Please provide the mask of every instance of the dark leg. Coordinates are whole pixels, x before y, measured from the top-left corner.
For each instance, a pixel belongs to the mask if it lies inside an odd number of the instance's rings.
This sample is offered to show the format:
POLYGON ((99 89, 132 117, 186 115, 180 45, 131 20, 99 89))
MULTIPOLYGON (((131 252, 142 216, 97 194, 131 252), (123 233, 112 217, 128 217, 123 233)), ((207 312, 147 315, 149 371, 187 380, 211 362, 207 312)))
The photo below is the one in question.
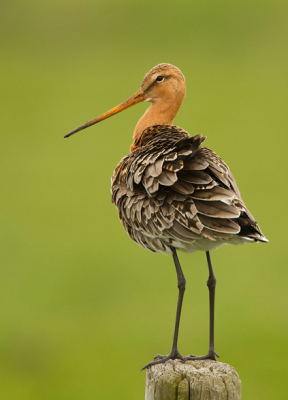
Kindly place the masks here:
POLYGON ((199 357, 191 355, 187 357, 184 358, 184 360, 192 359, 194 360, 205 359, 209 359, 216 360, 215 356, 219 357, 219 355, 215 352, 214 341, 214 320, 215 300, 215 296, 216 278, 213 270, 209 251, 207 251, 206 254, 208 264, 209 274, 207 284, 209 291, 209 299, 210 321, 210 330, 209 347, 208 354, 204 356, 199 356, 199 357))
POLYGON ((179 327, 181 311, 184 293, 185 291, 186 281, 182 270, 180 264, 176 251, 174 247, 172 247, 173 257, 174 262, 176 270, 177 278, 178 283, 177 284, 179 291, 177 307, 175 326, 173 342, 171 351, 168 356, 163 356, 159 355, 154 358, 160 358, 160 360, 153 361, 144 366, 142 370, 152 365, 165 362, 170 359, 179 359, 184 360, 184 358, 179 352, 177 346, 179 327))
POLYGON ((209 348, 208 353, 211 357, 212 358, 216 360, 215 355, 218 357, 220 356, 215 352, 214 341, 214 326, 215 304, 215 297, 216 279, 212 266, 211 259, 209 251, 207 251, 206 254, 208 264, 209 272, 209 277, 207 283, 208 288, 209 290, 210 322, 210 331, 209 348))

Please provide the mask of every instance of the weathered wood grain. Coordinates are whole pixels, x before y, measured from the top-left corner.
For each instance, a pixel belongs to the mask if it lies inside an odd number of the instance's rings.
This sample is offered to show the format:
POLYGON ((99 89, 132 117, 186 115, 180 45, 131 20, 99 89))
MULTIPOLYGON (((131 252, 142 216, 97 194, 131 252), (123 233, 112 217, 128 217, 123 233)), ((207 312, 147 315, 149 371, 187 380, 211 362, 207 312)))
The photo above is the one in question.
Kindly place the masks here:
POLYGON ((157 364, 147 369, 146 376, 146 385, 145 400, 241 400, 241 382, 237 373, 233 367, 227 364, 210 360, 206 360, 188 361, 184 364, 178 360, 170 360, 163 364, 157 364))

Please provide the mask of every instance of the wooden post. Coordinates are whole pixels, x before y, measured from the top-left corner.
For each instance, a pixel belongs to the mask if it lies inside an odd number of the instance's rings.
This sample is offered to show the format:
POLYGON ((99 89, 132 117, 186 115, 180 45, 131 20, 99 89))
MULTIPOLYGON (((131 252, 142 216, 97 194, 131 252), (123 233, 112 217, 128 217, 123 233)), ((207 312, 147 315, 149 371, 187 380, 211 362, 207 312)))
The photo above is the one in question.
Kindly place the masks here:
POLYGON ((237 373, 233 367, 227 364, 211 360, 202 360, 188 361, 183 363, 179 360, 170 360, 162 364, 157 364, 148 368, 146 374, 146 385, 145 400, 241 400, 241 382, 237 373))

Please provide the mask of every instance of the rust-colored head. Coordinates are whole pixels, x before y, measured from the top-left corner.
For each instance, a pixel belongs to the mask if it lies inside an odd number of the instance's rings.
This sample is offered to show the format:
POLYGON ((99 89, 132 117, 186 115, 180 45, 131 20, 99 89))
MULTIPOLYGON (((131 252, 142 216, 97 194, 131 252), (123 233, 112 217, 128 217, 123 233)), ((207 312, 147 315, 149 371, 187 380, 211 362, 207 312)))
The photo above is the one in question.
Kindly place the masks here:
POLYGON ((158 65, 150 70, 145 76, 139 90, 127 100, 105 113, 72 131, 63 137, 68 137, 75 133, 101 121, 126 109, 140 102, 151 102, 152 104, 139 121, 135 129, 133 138, 135 143, 136 138, 148 127, 157 124, 172 124, 186 93, 185 78, 181 71, 176 67, 170 64, 163 63, 158 65))
POLYGON ((186 93, 185 78, 181 71, 176 67, 170 64, 164 63, 159 64, 150 70, 145 76, 142 83, 141 88, 147 97, 145 101, 153 103, 157 102, 168 103, 175 101, 181 105, 186 93))

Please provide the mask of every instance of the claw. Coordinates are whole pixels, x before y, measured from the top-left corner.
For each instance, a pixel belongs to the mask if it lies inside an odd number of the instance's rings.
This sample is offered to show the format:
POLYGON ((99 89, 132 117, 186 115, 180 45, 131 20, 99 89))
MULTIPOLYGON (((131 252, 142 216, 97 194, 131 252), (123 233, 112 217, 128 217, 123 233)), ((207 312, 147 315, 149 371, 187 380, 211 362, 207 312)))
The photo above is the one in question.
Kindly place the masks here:
POLYGON ((188 360, 201 360, 210 359, 216 361, 217 361, 215 356, 217 356, 219 359, 220 357, 214 350, 213 352, 209 352, 207 355, 201 356, 196 356, 192 355, 192 354, 186 357, 184 357, 184 362, 188 360))
POLYGON ((160 363, 164 363, 170 359, 169 356, 167 356, 163 358, 162 359, 150 362, 144 366, 141 370, 141 371, 144 370, 149 367, 153 365, 160 364, 160 363))
POLYGON ((154 359, 155 360, 159 359, 163 359, 169 356, 166 356, 159 354, 155 356, 154 359))
POLYGON ((153 358, 155 360, 145 365, 141 370, 141 371, 153 365, 163 363, 171 359, 178 359, 184 362, 185 358, 181 355, 177 349, 172 349, 169 355, 168 356, 164 356, 159 354, 153 358), (157 358, 161 358, 159 359, 157 361, 157 358))

